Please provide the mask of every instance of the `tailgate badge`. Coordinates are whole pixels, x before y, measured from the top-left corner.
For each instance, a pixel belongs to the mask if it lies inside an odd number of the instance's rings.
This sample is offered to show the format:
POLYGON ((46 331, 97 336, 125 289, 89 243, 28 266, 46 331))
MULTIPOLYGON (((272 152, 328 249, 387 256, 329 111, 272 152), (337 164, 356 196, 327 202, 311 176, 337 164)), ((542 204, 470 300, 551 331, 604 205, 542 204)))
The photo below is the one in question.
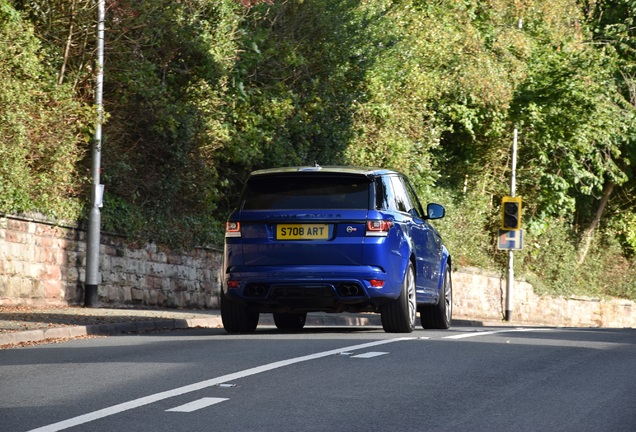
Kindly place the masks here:
POLYGON ((348 232, 346 233, 351 233, 357 231, 357 228, 351 226, 347 226, 346 231, 348 232))

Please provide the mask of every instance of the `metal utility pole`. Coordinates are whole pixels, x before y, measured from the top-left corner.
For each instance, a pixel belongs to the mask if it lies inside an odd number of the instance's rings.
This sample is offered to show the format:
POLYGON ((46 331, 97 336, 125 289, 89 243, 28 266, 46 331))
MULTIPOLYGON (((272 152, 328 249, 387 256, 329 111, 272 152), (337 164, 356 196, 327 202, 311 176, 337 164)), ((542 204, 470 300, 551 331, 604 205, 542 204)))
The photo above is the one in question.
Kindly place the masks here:
MULTIPOLYGON (((508 250, 508 258, 507 277, 506 292, 505 321, 511 321, 511 313, 513 306, 514 271, 514 254, 513 250, 508 250)), ((515 197, 516 191, 516 173, 518 132, 515 127, 514 132, 512 154, 511 172, 510 195, 511 197, 515 197)))
MULTIPOLYGON (((512 313, 513 305, 514 271, 514 250, 520 250, 522 246, 521 213, 521 200, 514 199, 516 195, 516 175, 517 153, 518 131, 515 126, 513 141, 511 169, 510 197, 505 197, 502 201, 502 215, 503 219, 502 223, 504 230, 513 230, 511 231, 504 231, 500 230, 500 249, 508 249, 507 281, 506 286, 505 312, 504 321, 510 321, 512 313), (505 221, 507 216, 512 216, 512 220, 505 221), (506 206, 511 206, 507 210, 506 206), (502 240, 508 240, 503 243, 502 240), (512 233, 512 237, 508 236, 512 233)), ((521 31, 523 27, 523 20, 519 18, 518 27, 521 31)))
POLYGON ((103 111, 103 75, 104 53, 105 0, 97 0, 97 35, 96 90, 95 101, 97 112, 97 118, 92 146, 92 171, 91 208, 89 213, 86 261, 86 268, 84 292, 84 306, 93 307, 97 305, 98 301, 99 263, 101 220, 100 208, 102 205, 103 187, 100 183, 103 111))

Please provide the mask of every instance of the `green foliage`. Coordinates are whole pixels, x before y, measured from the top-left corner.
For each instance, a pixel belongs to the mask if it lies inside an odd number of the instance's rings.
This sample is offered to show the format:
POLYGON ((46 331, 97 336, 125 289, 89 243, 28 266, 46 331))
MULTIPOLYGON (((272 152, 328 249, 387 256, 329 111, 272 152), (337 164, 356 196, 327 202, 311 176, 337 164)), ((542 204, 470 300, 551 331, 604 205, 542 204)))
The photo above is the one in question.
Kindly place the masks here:
POLYGON ((436 227, 443 235, 446 246, 452 253, 455 267, 476 267, 493 270, 497 268, 493 253, 496 245, 494 236, 500 221, 487 195, 454 193, 440 188, 436 188, 420 196, 426 203, 431 202, 443 203, 446 210, 445 218, 434 222, 436 227))
MULTIPOLYGON (((495 248, 500 198, 508 193, 512 130, 519 128, 518 193, 524 200, 525 249, 515 259, 518 274, 525 274, 544 293, 635 296, 634 285, 636 146, 636 39, 633 1, 510 0, 425 2, 420 0, 330 1, 140 0, 108 2, 104 101, 108 120, 104 127, 101 177, 106 189, 101 221, 105 230, 180 247, 221 243, 223 221, 235 203, 243 181, 251 170, 271 166, 313 164, 350 164, 396 168, 410 175, 425 202, 438 201, 447 207, 447 218, 437 222, 458 265, 503 269, 506 255, 495 248), (576 264, 579 237, 594 221, 605 184, 615 186, 584 265, 576 264)), ((0 212, 40 211, 56 217, 79 218, 87 197, 88 144, 94 116, 91 109, 95 36, 93 0, 0 0, 0 208, 0 212)))
POLYGON ((578 195, 589 195, 601 192, 606 179, 618 184, 626 181, 626 175, 619 166, 620 149, 624 142, 624 133, 633 127, 634 114, 618 96, 616 86, 612 83, 611 68, 603 68, 602 61, 594 52, 586 51, 570 54, 549 49, 545 51, 541 49, 534 60, 532 71, 527 80, 519 89, 514 104, 514 118, 523 132, 520 157, 525 162, 520 177, 526 180, 521 184, 525 195, 533 196, 535 209, 543 215, 560 217, 574 213, 578 195))
POLYGON ((627 257, 632 258, 636 256, 636 214, 631 212, 626 212, 617 210, 609 222, 606 231, 606 237, 616 239, 623 249, 624 255, 627 257))
POLYGON ((136 235, 155 238, 175 246, 210 243, 214 238, 214 217, 224 217, 215 212, 219 198, 217 168, 207 156, 223 148, 228 139, 228 128, 221 118, 224 88, 234 54, 234 44, 229 36, 234 31, 237 19, 235 12, 238 6, 231 2, 201 1, 176 2, 166 1, 120 4, 110 10, 112 20, 106 45, 110 47, 105 73, 105 106, 111 117, 104 128, 105 142, 103 149, 103 181, 106 185, 106 199, 127 209, 124 215, 105 213, 105 224, 136 235), (144 225, 138 224, 141 216, 147 221, 144 225))
MULTIPOLYGON (((567 295, 580 295, 604 298, 610 296, 631 299, 636 299, 636 262, 623 256, 621 245, 613 238, 609 236, 602 236, 596 238, 592 246, 590 255, 586 261, 586 265, 573 268, 564 268, 559 276, 563 279, 573 279, 572 283, 563 287, 561 291, 556 291, 556 293, 562 292, 567 295), (571 276, 567 276, 567 271, 572 271, 571 276)), ((551 294, 555 292, 554 286, 549 284, 550 288, 547 292, 551 294)))
POLYGON ((556 219, 549 219, 540 224, 536 223, 531 225, 524 232, 524 249, 523 254, 524 272, 528 280, 539 294, 570 295, 584 293, 588 287, 579 287, 577 276, 579 272, 576 262, 576 242, 572 235, 571 226, 566 222, 556 219))
POLYGON ((232 130, 231 141, 222 154, 216 155, 218 165, 226 168, 224 174, 234 182, 243 180, 249 171, 265 166, 311 164, 317 162, 324 165, 342 162, 341 154, 352 136, 351 119, 351 104, 360 94, 363 61, 350 61, 361 35, 356 35, 351 28, 356 1, 336 2, 316 1, 312 2, 284 2, 254 7, 241 25, 240 56, 232 72, 228 96, 226 118, 232 130))
POLYGON ((0 212, 11 213, 40 212, 56 219, 77 219, 81 209, 79 198, 83 188, 80 162, 86 150, 86 144, 82 139, 88 131, 91 110, 75 99, 69 87, 56 85, 54 76, 40 61, 39 53, 41 46, 34 34, 33 29, 7 1, 0 0, 0 97, 0 212))

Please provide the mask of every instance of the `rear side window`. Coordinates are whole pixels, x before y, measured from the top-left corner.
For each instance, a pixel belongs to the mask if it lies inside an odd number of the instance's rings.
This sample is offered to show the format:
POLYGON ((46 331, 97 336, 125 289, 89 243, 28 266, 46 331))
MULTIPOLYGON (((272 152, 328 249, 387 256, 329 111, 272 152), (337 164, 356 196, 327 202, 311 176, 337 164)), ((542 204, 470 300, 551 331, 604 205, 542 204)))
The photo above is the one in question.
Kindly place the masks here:
POLYGON ((393 189, 391 184, 390 177, 386 176, 382 176, 375 179, 376 202, 375 203, 376 209, 385 210, 396 210, 395 201, 395 197, 393 193, 393 189))
POLYGON ((341 209, 368 209, 370 183, 365 177, 334 176, 264 176, 262 177, 254 177, 248 181, 244 194, 242 210, 264 210, 341 209))
POLYGON ((376 200, 376 208, 384 210, 398 211, 411 214, 412 216, 422 218, 424 214, 418 199, 411 185, 406 178, 393 175, 379 177, 375 180, 376 200))
POLYGON ((425 216, 418 198, 412 186, 409 182, 405 180, 404 185, 410 201, 412 207, 408 212, 413 216, 421 218, 425 216))
POLYGON ((394 191, 395 207, 398 211, 407 213, 412 207, 410 202, 410 198, 402 183, 399 178, 395 176, 390 177, 393 187, 394 191))

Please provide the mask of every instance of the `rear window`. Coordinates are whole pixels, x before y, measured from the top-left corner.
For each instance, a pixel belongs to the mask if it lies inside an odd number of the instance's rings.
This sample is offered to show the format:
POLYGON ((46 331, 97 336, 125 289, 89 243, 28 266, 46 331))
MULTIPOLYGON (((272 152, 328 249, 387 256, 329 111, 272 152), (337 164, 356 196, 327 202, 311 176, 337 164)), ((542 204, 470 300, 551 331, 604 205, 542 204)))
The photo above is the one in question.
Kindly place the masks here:
POLYGON ((248 181, 244 194, 242 210, 257 210, 334 209, 368 209, 370 183, 365 177, 331 176, 279 176, 275 177, 255 177, 248 181))

